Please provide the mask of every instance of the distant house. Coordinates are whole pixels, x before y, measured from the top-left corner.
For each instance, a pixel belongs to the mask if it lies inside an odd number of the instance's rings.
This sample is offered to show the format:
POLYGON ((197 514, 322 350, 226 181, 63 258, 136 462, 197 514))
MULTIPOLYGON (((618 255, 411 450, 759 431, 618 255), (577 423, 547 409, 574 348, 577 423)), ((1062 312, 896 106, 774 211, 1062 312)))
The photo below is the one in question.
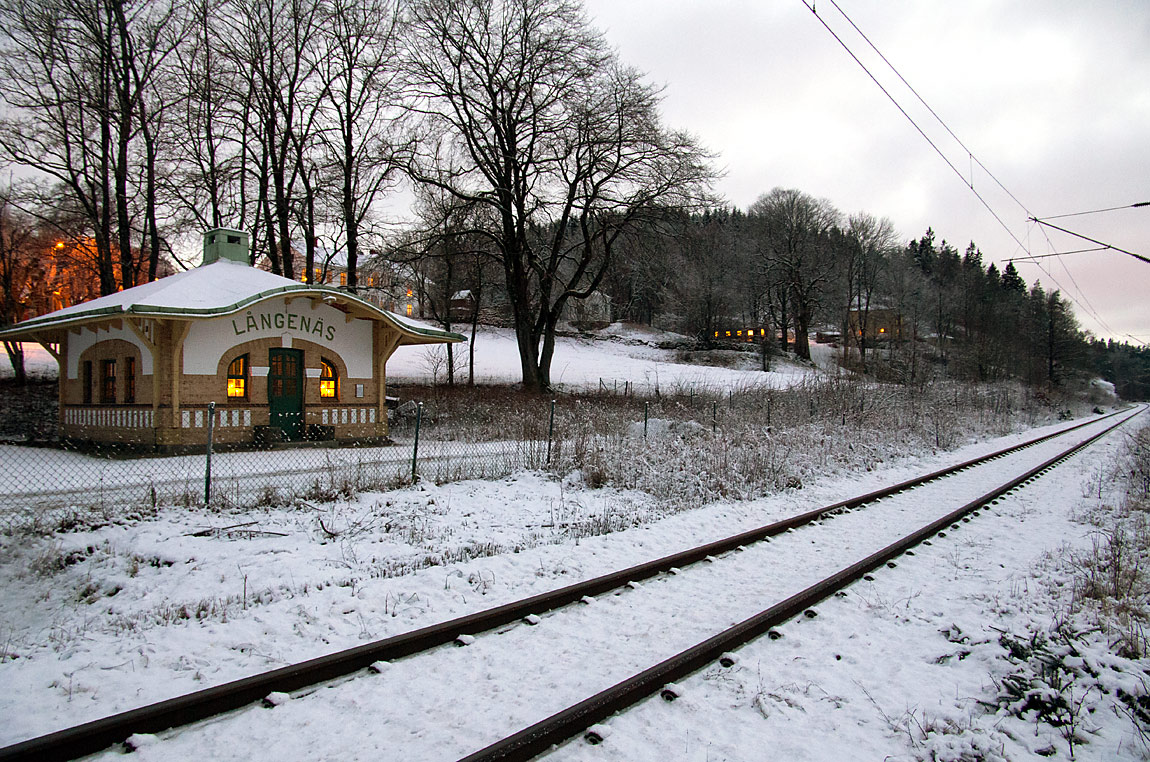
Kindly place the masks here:
POLYGON ((853 309, 848 312, 848 327, 852 335, 856 340, 863 337, 865 322, 865 339, 870 343, 902 339, 903 325, 901 313, 895 309, 887 307, 873 307, 868 310, 853 309))
POLYGON ((778 339, 778 332, 768 328, 758 327, 752 327, 744 325, 733 325, 713 332, 713 341, 720 343, 738 342, 743 343, 753 343, 762 340, 769 336, 778 339))
POLYGON ((472 290, 461 290, 454 293, 451 298, 449 305, 449 312, 451 320, 458 322, 470 321, 475 312, 476 300, 472 290))
MULTIPOLYGON (((384 261, 373 251, 361 252, 356 269, 356 296, 382 309, 411 318, 425 318, 427 313, 419 294, 427 289, 417 288, 418 277, 410 265, 384 261)), ((346 249, 341 247, 333 251, 318 243, 313 254, 314 262, 310 279, 307 279, 305 246, 304 242, 292 242, 292 253, 295 272, 299 274, 300 281, 346 289, 350 288, 346 249)))
POLYGON ((216 443, 233 445, 306 438, 369 442, 387 436, 386 362, 399 345, 462 342, 463 336, 423 325, 335 287, 297 282, 249 265, 247 233, 218 229, 205 233, 203 263, 197 268, 30 319, 0 331, 0 339, 41 343, 60 363, 59 408, 61 431, 67 440, 95 443, 117 443, 164 452, 205 447, 210 421, 216 443))

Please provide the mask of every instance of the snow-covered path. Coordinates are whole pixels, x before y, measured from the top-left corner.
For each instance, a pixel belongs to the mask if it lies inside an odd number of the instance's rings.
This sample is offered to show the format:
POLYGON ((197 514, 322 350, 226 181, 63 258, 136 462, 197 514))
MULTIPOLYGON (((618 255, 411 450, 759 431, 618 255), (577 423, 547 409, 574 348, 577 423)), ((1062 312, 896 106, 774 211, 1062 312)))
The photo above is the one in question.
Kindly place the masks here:
MULTIPOLYGON (((449 648, 390 665, 381 676, 351 680, 289 702, 271 711, 252 709, 194 728, 141 750, 142 758, 231 758, 237 738, 266 754, 287 759, 342 758, 454 759, 557 710, 761 610, 977 496, 992 484, 1047 459, 1068 444, 1060 439, 840 517, 812 529, 795 532, 675 576, 652 581, 635 590, 545 617, 539 627, 519 626, 480 638, 466 649, 449 648)), ((680 758, 669 750, 649 755, 634 747, 616 759, 680 758)), ((948 588, 945 574, 919 582, 933 585, 932 596, 948 588)), ((1038 483, 1080 477, 1066 466, 1038 483)), ((961 546, 979 520, 965 527, 950 544, 961 546)), ((1106 424, 1100 423, 1071 435, 1080 440, 1106 424)), ((872 654, 875 664, 887 666, 890 658, 872 654)), ((936 557, 945 543, 939 540, 929 556, 936 557)), ((563 752, 584 753, 574 743, 563 752)), ((832 758, 818 754, 788 758, 832 758)), ((642 712, 665 712, 648 705, 642 712)), ((756 641, 748 649, 769 647, 756 641)), ((646 747, 654 740, 644 732, 646 747)))

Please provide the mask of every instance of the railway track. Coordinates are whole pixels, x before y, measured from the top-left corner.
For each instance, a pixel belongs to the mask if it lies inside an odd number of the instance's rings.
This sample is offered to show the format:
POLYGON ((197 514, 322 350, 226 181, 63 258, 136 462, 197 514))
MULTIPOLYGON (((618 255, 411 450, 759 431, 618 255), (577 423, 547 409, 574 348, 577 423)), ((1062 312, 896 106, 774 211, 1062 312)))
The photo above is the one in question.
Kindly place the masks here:
MULTIPOLYGON (((337 692, 352 689, 343 678, 378 662, 400 661, 385 667, 385 678, 363 682, 375 694, 383 683, 402 686, 400 693, 378 699, 390 705, 416 706, 428 672, 422 662, 437 657, 427 651, 492 630, 522 643, 498 658, 506 663, 475 666, 467 650, 437 655, 448 663, 430 695, 452 695, 452 685, 471 685, 496 668, 515 673, 515 653, 544 648, 541 632, 563 640, 563 627, 550 627, 548 612, 572 618, 574 629, 607 634, 607 639, 586 649, 617 651, 620 658, 598 667, 588 660, 575 690, 592 697, 549 711, 554 701, 540 700, 537 707, 550 713, 545 718, 464 758, 468 760, 527 759, 718 658, 723 653, 763 633, 936 533, 947 531, 982 506, 1040 474, 1137 413, 1124 413, 1097 419, 953 467, 641 565, 434 626, 105 718, 0 749, 0 759, 71 759, 109 747, 136 733, 154 733, 255 704, 271 694, 305 693, 325 684, 337 692), (817 525, 818 542, 838 553, 807 575, 811 583, 787 595, 757 580, 808 537, 796 528, 817 525), (676 612, 706 597, 712 608, 708 620, 728 621, 734 626, 700 639, 700 627, 676 627, 676 612), (723 576, 740 581, 718 595, 714 591, 715 568, 703 563, 699 573, 676 574, 685 567, 724 555, 723 576), (662 628, 616 633, 613 622, 623 616, 644 623, 663 620, 662 628), (915 506, 924 503, 948 506, 926 524, 915 506), (657 636, 665 658, 655 660, 640 641, 657 636), (896 537, 869 537, 867 526, 881 524, 894 530, 896 537), (558 609, 611 592, 617 593, 597 605, 558 609), (623 600, 648 608, 642 614, 616 610, 623 600), (642 596, 620 592, 644 582, 642 596), (1011 476, 989 492, 985 484, 1000 481, 1007 470, 1011 476), (760 611, 763 594, 778 602, 760 611), (519 626, 524 617, 545 627, 519 626), (636 672, 634 663, 657 664, 636 672), (606 645, 614 637, 625 646, 606 645), (607 688, 588 690, 607 681, 607 688), (999 463, 1010 458, 1008 469, 999 463)), ((290 702, 269 715, 290 714, 290 702)), ((445 758, 456 758, 459 753, 444 749, 445 758)))

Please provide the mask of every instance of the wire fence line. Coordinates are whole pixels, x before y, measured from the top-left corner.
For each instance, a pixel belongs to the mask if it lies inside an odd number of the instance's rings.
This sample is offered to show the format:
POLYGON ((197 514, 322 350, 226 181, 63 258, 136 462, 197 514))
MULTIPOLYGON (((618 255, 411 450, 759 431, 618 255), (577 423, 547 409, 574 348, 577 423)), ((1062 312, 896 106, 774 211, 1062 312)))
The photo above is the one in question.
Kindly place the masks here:
POLYGON ((413 440, 396 439, 392 446, 302 449, 292 448, 263 451, 214 453, 211 458, 211 476, 208 480, 206 455, 130 458, 97 451, 78 452, 51 448, 0 445, 0 458, 6 465, 0 480, 0 524, 6 531, 66 528, 71 524, 154 510, 164 505, 192 505, 210 502, 213 507, 286 504, 298 500, 326 500, 372 490, 389 489, 412 483, 413 477, 442 482, 471 478, 497 478, 519 470, 543 466, 546 443, 517 441, 474 442, 422 440, 416 456, 413 440))
MULTIPOLYGON (((506 410, 513 419, 480 431, 470 430, 442 411, 423 417, 423 402, 393 420, 391 442, 386 445, 341 447, 315 443, 295 443, 272 448, 164 456, 142 454, 114 446, 85 445, 82 449, 44 441, 32 445, 0 443, 0 531, 50 531, 85 526, 151 513, 166 505, 210 505, 215 508, 287 504, 301 500, 328 500, 368 491, 394 489, 423 479, 439 483, 469 479, 497 479, 521 470, 544 469, 585 449, 585 435, 567 426, 556 432, 556 401, 539 400, 538 411, 506 410)), ((629 405, 646 435, 651 404, 640 401, 629 405)), ((579 405, 564 414, 580 416, 579 405)))
POLYGON ((745 496, 800 486, 814 471, 862 465, 891 456, 891 439, 905 452, 926 446, 946 448, 968 433, 1006 433, 1029 407, 1015 389, 980 390, 941 385, 916 392, 881 386, 864 387, 833 381, 786 389, 709 390, 692 388, 645 399, 629 395, 631 384, 598 396, 553 398, 494 390, 427 390, 424 403, 406 405, 393 415, 390 445, 341 447, 309 442, 263 449, 166 456, 140 456, 110 449, 70 450, 49 442, 38 445, 0 444, 0 532, 45 532, 89 526, 151 514, 168 505, 205 506, 216 509, 330 500, 405 486, 421 479, 439 483, 469 479, 496 479, 524 470, 548 470, 565 475, 577 470, 591 487, 607 483, 644 490, 668 504, 725 496, 745 496))

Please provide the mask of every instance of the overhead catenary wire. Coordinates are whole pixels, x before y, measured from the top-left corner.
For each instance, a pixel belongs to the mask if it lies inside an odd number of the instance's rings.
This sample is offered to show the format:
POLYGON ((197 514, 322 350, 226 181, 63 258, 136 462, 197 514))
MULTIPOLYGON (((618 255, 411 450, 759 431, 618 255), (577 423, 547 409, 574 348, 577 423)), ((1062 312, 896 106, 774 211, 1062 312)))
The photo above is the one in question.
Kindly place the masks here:
POLYGON ((1048 220, 1087 215, 1127 209, 1137 208, 1150 206, 1150 201, 1144 201, 1126 205, 1064 214, 1047 216, 1041 219, 1048 220))
POLYGON ((1055 229, 1068 234, 1099 245, 1105 248, 1124 253, 1146 263, 1150 263, 1150 258, 1146 257, 1123 248, 1111 245, 1096 239, 1067 229, 1048 222, 1046 220, 1030 216, 1030 220, 1038 224, 1055 229))
MULTIPOLYGON (((998 223, 1028 256, 1018 261, 1031 261, 1033 256, 1028 245, 1019 239, 988 202, 973 186, 973 164, 977 164, 998 186, 1009 197, 1033 220, 1033 214, 973 153, 886 57, 834 0, 828 0, 855 31, 893 72, 943 128, 967 154, 972 166, 969 181, 962 173, 846 43, 818 13, 813 2, 802 1, 803 3, 900 112, 971 191, 998 223)), ((1063 261, 1059 260, 1082 300, 1077 298, 1058 282, 1054 275, 1038 262, 1033 262, 1086 314, 1092 317, 1109 334, 1116 335, 1087 298, 1063 261)), ((1043 235, 1052 251, 1056 248, 1043 228, 1043 235)), ((1150 202, 1139 202, 1131 207, 1150 205, 1150 202)), ((1088 239, 1106 248, 1118 248, 1088 239)), ((1140 256, 1118 249, 1133 256, 1140 256)))
POLYGON ((806 0, 800 0, 805 5, 847 53, 863 70, 867 75, 939 156, 971 191, 980 202, 1014 241, 1029 254, 1027 247, 969 181, 964 177, 962 173, 891 93, 878 79, 845 42, 818 13, 814 5, 806 0))
MULTIPOLYGON (((1026 207, 973 153, 916 90, 858 26, 853 21, 834 0, 829 0, 834 7, 879 57, 931 115, 967 154, 970 162, 979 166, 995 183, 1008 196, 1029 215, 1029 211, 1026 207)), ((973 189, 973 166, 970 180, 967 184, 973 189)))
POLYGON ((1011 261, 1025 261, 1043 259, 1053 257, 1057 257, 1072 254, 1101 251, 1105 251, 1109 247, 1101 246, 1089 248, 1035 255, 1030 255, 1023 257, 1014 257, 1011 261))

